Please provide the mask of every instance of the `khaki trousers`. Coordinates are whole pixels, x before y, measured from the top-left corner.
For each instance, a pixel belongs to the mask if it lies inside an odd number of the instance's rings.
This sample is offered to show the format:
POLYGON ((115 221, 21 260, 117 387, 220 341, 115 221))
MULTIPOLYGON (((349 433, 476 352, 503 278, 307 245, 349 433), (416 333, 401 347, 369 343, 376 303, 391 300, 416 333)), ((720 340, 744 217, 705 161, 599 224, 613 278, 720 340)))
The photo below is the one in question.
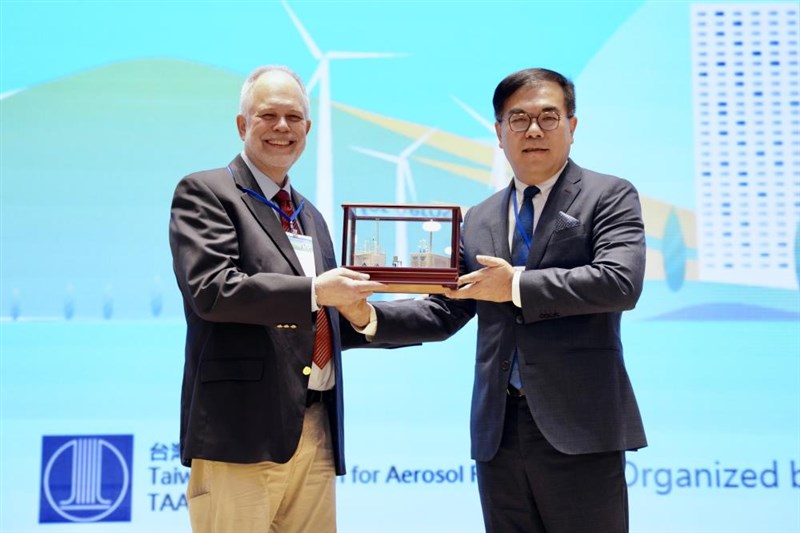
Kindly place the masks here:
POLYGON ((335 499, 335 472, 328 419, 325 406, 318 401, 307 408, 301 437, 296 452, 286 464, 267 462, 241 464, 193 459, 187 493, 192 531, 198 533, 330 533, 336 532, 335 499))

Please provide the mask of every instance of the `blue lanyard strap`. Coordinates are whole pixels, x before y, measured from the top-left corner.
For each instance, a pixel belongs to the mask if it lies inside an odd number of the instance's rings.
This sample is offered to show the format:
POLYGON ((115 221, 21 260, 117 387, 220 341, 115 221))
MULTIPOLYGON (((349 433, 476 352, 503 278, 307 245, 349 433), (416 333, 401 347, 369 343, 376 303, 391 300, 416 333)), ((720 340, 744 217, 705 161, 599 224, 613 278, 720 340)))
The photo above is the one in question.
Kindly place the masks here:
POLYGON ((249 195, 254 197, 267 205, 277 212, 280 216, 288 222, 290 227, 294 227, 292 224, 301 212, 304 206, 304 200, 301 201, 297 208, 291 216, 289 216, 283 211, 281 207, 257 192, 246 188, 241 188, 241 190, 249 195))
POLYGON ((515 186, 513 187, 511 193, 512 194, 513 208, 516 224, 516 229, 520 234, 528 250, 530 250, 531 246, 531 239, 524 230, 521 225, 518 213, 517 191, 515 186))
MULTIPOLYGON (((294 212, 292 216, 288 216, 281 207, 257 192, 247 188, 240 187, 241 190, 251 196, 257 199, 270 207, 289 223, 289 228, 294 227, 293 223, 304 207, 305 200, 302 200, 294 212)), ((228 165, 227 169, 233 178, 233 173, 228 165)))

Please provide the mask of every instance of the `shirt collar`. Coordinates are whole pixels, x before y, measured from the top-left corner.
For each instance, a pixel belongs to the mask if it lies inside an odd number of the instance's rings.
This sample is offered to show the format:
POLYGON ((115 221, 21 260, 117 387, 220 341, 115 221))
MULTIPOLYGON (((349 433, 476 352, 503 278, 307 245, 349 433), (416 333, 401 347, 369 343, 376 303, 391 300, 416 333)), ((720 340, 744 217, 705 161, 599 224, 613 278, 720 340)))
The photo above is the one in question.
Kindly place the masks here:
MULTIPOLYGON (((543 182, 537 185, 540 191, 541 197, 547 197, 550 191, 565 168, 568 162, 566 160, 563 166, 552 176, 543 182)), ((514 183, 518 196, 521 196, 528 185, 522 182, 515 176, 513 177, 514 183)))
POLYGON ((291 189, 290 178, 287 174, 285 185, 283 187, 279 187, 272 179, 257 168, 247 156, 244 150, 242 150, 241 155, 245 163, 253 175, 265 198, 272 199, 281 188, 287 191, 291 195, 291 189))

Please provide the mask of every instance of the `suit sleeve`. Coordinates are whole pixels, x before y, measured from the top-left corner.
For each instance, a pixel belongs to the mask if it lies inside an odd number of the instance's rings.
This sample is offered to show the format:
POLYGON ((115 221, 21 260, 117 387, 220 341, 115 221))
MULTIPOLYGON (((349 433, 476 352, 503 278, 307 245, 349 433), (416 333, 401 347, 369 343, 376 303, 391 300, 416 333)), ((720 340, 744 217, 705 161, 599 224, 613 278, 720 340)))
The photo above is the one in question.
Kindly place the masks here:
POLYGON ((618 312, 633 309, 642 291, 645 266, 645 238, 639 196, 634 186, 625 180, 615 179, 601 192, 593 210, 589 233, 571 242, 561 243, 561 248, 550 245, 542 261, 542 268, 523 271, 520 277, 520 289, 523 316, 526 322, 593 313, 618 312), (571 254, 570 248, 587 250, 587 258, 563 259, 571 254), (563 266, 571 261, 574 265, 563 266))
MULTIPOLYGON (((197 315, 206 321, 257 324, 274 327, 280 324, 295 324, 298 328, 312 329, 311 299, 311 278, 285 273, 246 271, 243 267, 243 255, 246 251, 239 248, 242 235, 237 234, 237 226, 241 226, 243 221, 238 219, 234 208, 212 190, 209 181, 194 175, 185 178, 178 184, 173 198, 169 229, 170 244, 175 274, 186 304, 197 315)), ((247 250, 251 255, 262 251, 247 250)))
POLYGON ((377 316, 377 332, 372 341, 377 344, 384 343, 399 345, 411 345, 419 343, 445 340, 462 328, 475 314, 475 300, 465 300, 459 301, 436 295, 432 295, 422 299, 415 299, 386 302, 373 302, 377 316))

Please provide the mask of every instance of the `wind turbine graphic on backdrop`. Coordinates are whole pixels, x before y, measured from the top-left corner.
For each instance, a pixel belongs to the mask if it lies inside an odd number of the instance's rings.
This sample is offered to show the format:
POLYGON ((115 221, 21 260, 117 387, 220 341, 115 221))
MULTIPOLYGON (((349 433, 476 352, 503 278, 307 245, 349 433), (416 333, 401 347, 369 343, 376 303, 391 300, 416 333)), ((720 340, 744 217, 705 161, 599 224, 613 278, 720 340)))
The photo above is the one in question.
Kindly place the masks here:
MULTIPOLYGON (((492 165, 490 173, 492 187, 496 190, 503 189, 508 183, 509 178, 508 171, 508 164, 503 151, 495 140, 492 165)), ((476 111, 456 97, 451 96, 455 103, 492 134, 493 138, 496 136, 496 131, 493 123, 488 121, 476 111)))
POLYGON ((313 57, 318 61, 317 67, 307 85, 307 90, 309 94, 318 82, 319 90, 317 121, 317 184, 315 204, 325 219, 330 224, 333 220, 333 159, 330 75, 330 60, 380 58, 397 57, 402 54, 366 52, 321 51, 286 1, 282 0, 282 4, 313 57))
MULTIPOLYGON (((350 147, 355 151, 392 163, 396 164, 395 185, 395 203, 404 204, 408 202, 415 203, 417 199, 416 192, 408 158, 433 135, 436 129, 430 129, 410 145, 396 155, 356 146, 350 147), (410 198, 405 195, 408 190, 410 198)), ((395 256, 402 260, 407 257, 407 223, 398 221, 395 225, 395 256)))

